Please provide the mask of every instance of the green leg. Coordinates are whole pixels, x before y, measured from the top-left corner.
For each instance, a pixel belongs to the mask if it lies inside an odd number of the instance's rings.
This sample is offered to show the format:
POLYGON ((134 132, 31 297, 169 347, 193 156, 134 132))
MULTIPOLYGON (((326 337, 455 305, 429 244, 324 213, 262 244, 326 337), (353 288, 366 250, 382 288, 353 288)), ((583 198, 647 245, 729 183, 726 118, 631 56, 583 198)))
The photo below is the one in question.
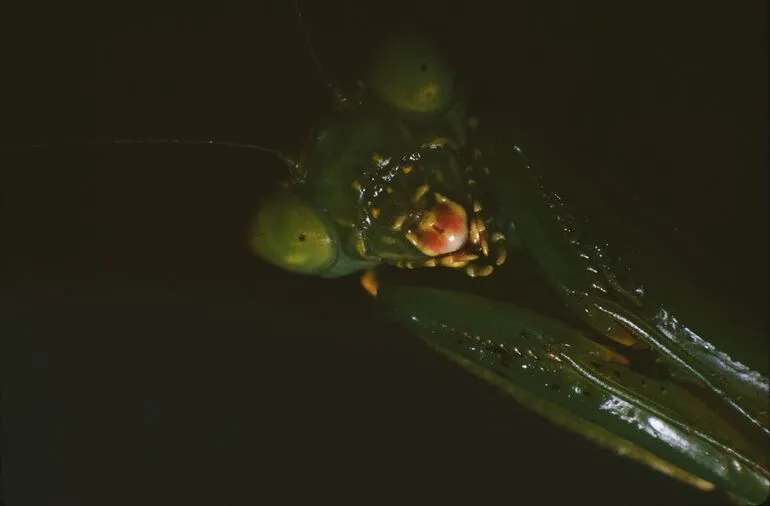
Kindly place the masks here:
MULTIPOLYGON (((585 224, 570 217, 565 204, 549 190, 542 188, 522 154, 516 148, 497 139, 482 146, 482 152, 489 169, 498 200, 505 209, 512 224, 511 240, 532 257, 569 310, 597 332, 622 342, 625 335, 633 342, 640 341, 657 352, 671 370, 701 384, 768 437, 769 390, 763 348, 758 342, 766 345, 766 340, 753 340, 740 321, 730 323, 729 312, 706 299, 701 291, 688 285, 663 254, 656 254, 652 241, 637 243, 650 246, 651 254, 644 257, 647 268, 639 271, 647 282, 645 296, 635 294, 633 288, 620 286, 617 273, 626 273, 630 269, 606 251, 606 245, 586 239, 585 224), (699 336, 684 324, 694 325, 696 330, 708 329, 699 336)), ((624 247, 633 240, 619 232, 614 239, 624 247)))

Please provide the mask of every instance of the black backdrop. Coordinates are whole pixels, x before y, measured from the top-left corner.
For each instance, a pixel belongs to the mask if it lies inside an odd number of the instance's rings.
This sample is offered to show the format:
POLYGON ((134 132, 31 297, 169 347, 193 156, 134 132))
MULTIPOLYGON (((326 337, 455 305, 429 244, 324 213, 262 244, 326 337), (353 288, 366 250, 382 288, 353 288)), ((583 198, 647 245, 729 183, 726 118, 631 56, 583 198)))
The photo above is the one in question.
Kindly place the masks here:
MULTIPOLYGON (((3 445, 3 488, 7 504, 251 504, 266 499, 371 502, 379 500, 520 503, 706 503, 722 499, 705 495, 557 429, 432 352, 378 316, 354 278, 326 281, 289 275, 256 261, 245 248, 244 231, 256 202, 282 170, 277 162, 256 152, 214 148, 115 146, 1 152, 2 221, 3 445)), ((636 226, 647 227, 676 256, 755 315, 764 315, 767 299, 767 92, 766 3, 648 2, 387 2, 373 9, 360 2, 338 0, 305 6, 308 30, 329 74, 341 82, 352 80, 372 38, 407 18, 447 44, 469 88, 561 159, 581 173, 636 226)), ((292 148, 329 100, 310 60, 290 1, 222 1, 205 4, 159 0, 151 3, 4 3, 0 10, 3 63, 0 102, 2 145, 107 138, 210 137, 292 148)))

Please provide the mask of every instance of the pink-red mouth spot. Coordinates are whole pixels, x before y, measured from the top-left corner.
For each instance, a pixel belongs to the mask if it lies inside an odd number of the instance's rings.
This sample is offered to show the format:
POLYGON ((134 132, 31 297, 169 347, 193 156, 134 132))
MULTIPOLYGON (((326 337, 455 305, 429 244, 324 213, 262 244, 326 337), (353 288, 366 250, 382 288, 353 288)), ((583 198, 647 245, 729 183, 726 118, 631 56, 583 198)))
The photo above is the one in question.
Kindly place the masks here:
POLYGON ((423 215, 416 230, 413 231, 412 243, 423 253, 429 256, 439 256, 454 252, 463 247, 467 239, 468 233, 467 215, 463 207, 451 201, 438 203, 430 210, 423 215))

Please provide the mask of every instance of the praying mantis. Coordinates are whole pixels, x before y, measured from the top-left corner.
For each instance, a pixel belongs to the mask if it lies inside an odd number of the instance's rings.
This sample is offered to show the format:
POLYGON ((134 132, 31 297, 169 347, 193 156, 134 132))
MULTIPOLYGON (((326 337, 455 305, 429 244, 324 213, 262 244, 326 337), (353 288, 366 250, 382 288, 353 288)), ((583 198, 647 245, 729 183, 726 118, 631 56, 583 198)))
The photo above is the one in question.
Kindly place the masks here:
POLYGON ((741 501, 762 502, 770 486, 765 455, 768 435, 768 380, 757 350, 740 344, 746 331, 735 318, 719 322, 718 313, 697 290, 684 289, 664 256, 636 252, 635 256, 647 264, 642 284, 620 279, 635 275, 624 259, 606 251, 611 246, 580 231, 585 221, 572 215, 560 194, 552 191, 511 135, 480 127, 478 119, 469 115, 455 72, 431 42, 415 35, 395 35, 373 56, 357 95, 343 101, 313 129, 296 162, 289 164, 291 178, 261 204, 249 239, 257 256, 291 272, 332 278, 366 270, 361 284, 385 306, 387 313, 455 362, 494 384, 554 422, 702 489, 723 488, 741 501), (396 283, 381 293, 373 269, 383 264, 407 270, 440 267, 462 271, 470 277, 509 276, 504 286, 521 285, 526 278, 516 264, 534 260, 525 273, 537 270, 570 315, 556 319, 531 309, 463 292, 396 283))
MULTIPOLYGON (((424 294, 431 294, 434 292, 421 292, 419 288, 409 287, 402 284, 387 284, 389 280, 383 280, 382 293, 378 295, 378 297, 390 313, 397 319, 401 319, 407 325, 412 325, 415 320, 411 320, 413 315, 405 314, 403 307, 399 304, 405 304, 409 297, 413 297, 419 300, 426 301, 429 297, 423 297, 424 294)), ((437 308, 436 311, 447 311, 446 307, 456 307, 448 305, 455 303, 459 304, 468 302, 469 301, 480 304, 475 312, 484 312, 488 309, 480 309, 483 308, 487 308, 487 302, 474 298, 466 300, 461 298, 456 300, 446 296, 443 292, 435 292, 436 298, 434 299, 430 298, 430 300, 435 300, 437 301, 442 300, 446 306, 442 309, 441 307, 437 308)), ((498 266, 495 264, 499 255, 499 250, 494 252, 495 257, 492 260, 491 264, 495 267, 505 268, 513 262, 510 262, 515 259, 511 257, 516 250, 522 246, 515 246, 517 245, 510 246, 506 245, 506 255, 509 256, 502 265, 498 266)), ((487 200, 479 198, 478 200, 482 207, 482 209, 493 209, 504 206, 504 204, 489 204, 490 200, 487 200)), ((483 115, 479 115, 479 128, 480 133, 477 135, 487 135, 488 130, 480 130, 487 128, 487 119, 483 115)), ((408 280, 412 278, 406 277, 405 273, 415 277, 424 275, 422 273, 418 273, 416 271, 406 271, 393 274, 399 278, 408 280)), ((374 155, 377 154, 384 157, 380 160, 383 161, 387 158, 384 156, 388 153, 381 153, 370 150, 371 152, 367 153, 366 161, 377 163, 377 159, 374 159, 374 155)), ((451 156, 444 152, 445 146, 439 146, 437 145, 434 151, 429 152, 439 158, 443 156, 451 156)), ((346 188, 350 188, 351 193, 339 196, 340 200, 348 199, 350 195, 354 195, 353 191, 355 190, 352 186, 353 180, 348 181, 344 181, 346 188)), ((618 366, 619 367, 624 367, 627 365, 622 363, 622 358, 611 356, 614 358, 610 359, 610 363, 618 366), (617 360, 614 362, 611 360, 617 360)), ((501 227, 497 232, 505 237, 506 241, 510 240, 512 234, 509 233, 507 229, 501 227)), ((493 239, 494 232, 490 231, 487 240, 487 248, 492 248, 496 244, 493 239)), ((480 149, 481 153, 479 160, 486 161, 492 155, 487 155, 488 149, 484 148, 485 149, 480 149)), ((452 135, 440 136, 441 135, 430 136, 431 138, 427 139, 428 142, 433 141, 437 138, 445 137, 450 139, 453 135, 457 136, 458 135, 455 131, 452 135)), ((449 195, 445 195, 440 192, 438 193, 448 199, 453 203, 459 205, 458 197, 453 197, 449 195)), ((474 205, 473 198, 471 201, 464 204, 468 206, 465 212, 471 213, 474 205)), ((414 196, 415 192, 419 189, 420 185, 410 188, 410 197, 414 196)), ((403 150, 399 147, 391 147, 390 151, 397 152, 408 152, 403 150)), ((489 279, 491 280, 498 277, 503 273, 495 271, 489 279)), ((469 285, 465 282, 470 280, 463 279, 462 281, 458 280, 456 282, 463 285, 466 287, 473 285, 469 285)), ((533 354, 538 355, 538 360, 542 360, 538 351, 541 351, 537 349, 530 350, 533 354)), ((313 160, 313 149, 307 151, 309 160, 313 160)), ((421 143, 415 143, 414 148, 418 152, 422 145, 421 143)), ((507 156, 514 157, 514 153, 499 155, 497 154, 493 155, 502 157, 507 156)), ((368 101, 369 95, 365 95, 364 100, 365 103, 374 103, 368 101)), ((434 125, 431 125, 431 129, 436 128, 443 128, 445 125, 438 126, 434 125)), ((397 167, 403 174, 403 162, 397 167)), ((559 386, 561 392, 566 388, 563 384, 559 386)), ((324 169, 317 169, 317 173, 322 174, 324 169)), ((417 329, 418 332, 429 332, 426 330, 422 329, 417 329)), ((454 259, 458 263, 462 263, 463 259, 454 259)), ((478 282, 485 281, 474 278, 473 282, 478 282)), ((524 154, 529 161, 529 156, 525 150, 524 154)), ((371 89, 371 85, 363 92, 365 93, 371 89)), ((452 122, 450 121, 447 128, 451 129, 452 122)), ((334 116, 333 116, 330 124, 334 125, 334 116)), ((519 349, 523 356, 527 352, 519 349)), ((417 168, 415 168, 415 172, 412 172, 412 176, 417 173, 417 168)), ((456 352, 452 358, 458 359, 456 352)), ((334 129, 333 127, 328 130, 334 133, 334 129)), ((367 114, 363 118, 367 118, 372 117, 367 114)), ((539 216, 547 216, 547 213, 543 213, 539 216)), ((448 311, 453 314, 457 313, 457 311, 448 311)), ((514 187, 515 191, 515 186, 511 181, 510 185, 514 187)), ((526 240, 522 240, 522 244, 526 244, 526 240)), ((459 121, 459 120, 455 122, 455 128, 459 121)), ((537 166, 537 161, 532 164, 537 166)), ((307 173, 312 175, 312 170, 307 173)), ((546 352, 544 347, 541 352, 546 352)), ((474 155, 471 154, 466 157, 471 157, 474 155)), ((479 167, 479 170, 483 170, 483 167, 479 167)), ((514 348, 522 348, 518 346, 514 346, 514 348)), ((399 216, 393 216, 392 218, 394 219, 399 216)), ((478 244, 479 248, 481 248, 481 244, 478 244)), ((353 250, 355 250, 355 245, 353 245, 353 250)), ((466 264, 463 268, 468 268, 466 264)), ((460 326, 462 322, 456 324, 460 326)), ((631 297, 635 296, 632 292, 631 297)), ((435 148, 426 148, 430 150, 435 148)), ((460 167, 464 170, 466 167, 460 167)), ((479 175, 480 179, 482 176, 480 173, 479 175)), ((456 281, 453 278, 452 283, 456 281)), ((551 349, 549 353, 554 352, 551 349)), ((466 198, 463 194, 462 198, 466 198)), ((409 244, 413 244, 410 240, 409 244)), ((417 319, 421 319, 418 315, 417 319)), ((425 320, 424 316, 421 320, 425 320)), ((367 262, 367 259, 362 261, 367 262)), ((472 334, 472 332, 468 331, 467 332, 472 334)), ((432 197, 436 198, 434 194, 432 197)), ((489 311, 494 310, 490 308, 489 311)), ((499 143, 494 145, 500 145, 499 143)), ((435 186, 434 184, 429 186, 435 186)), ((549 382, 550 385, 553 382, 549 382)), ((421 244, 419 241, 418 239, 418 243, 421 244)), ((370 208, 369 212, 371 212, 370 208)), ((649 289, 647 289, 648 293, 649 289)))

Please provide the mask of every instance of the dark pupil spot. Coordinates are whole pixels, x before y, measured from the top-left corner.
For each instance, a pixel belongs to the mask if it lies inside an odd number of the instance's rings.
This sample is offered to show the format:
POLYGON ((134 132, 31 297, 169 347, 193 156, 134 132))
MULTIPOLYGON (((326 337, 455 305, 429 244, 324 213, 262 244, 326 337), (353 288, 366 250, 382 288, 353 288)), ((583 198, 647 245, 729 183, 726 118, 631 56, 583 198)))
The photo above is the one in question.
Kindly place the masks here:
POLYGON ((420 66, 420 70, 423 72, 427 71, 427 64, 423 62, 420 66))
POLYGON ((300 240, 298 241, 304 242, 306 239, 306 235, 304 234, 299 234, 298 239, 300 240))

